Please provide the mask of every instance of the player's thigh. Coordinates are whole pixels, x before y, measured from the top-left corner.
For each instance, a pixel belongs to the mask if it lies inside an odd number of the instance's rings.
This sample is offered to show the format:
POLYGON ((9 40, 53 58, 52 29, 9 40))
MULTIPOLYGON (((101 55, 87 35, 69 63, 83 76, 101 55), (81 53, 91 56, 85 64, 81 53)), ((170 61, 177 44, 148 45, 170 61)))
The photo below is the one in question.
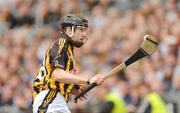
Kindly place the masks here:
POLYGON ((72 113, 70 112, 64 112, 57 111, 53 112, 45 112, 48 113, 72 113))
POLYGON ((62 110, 54 110, 46 112, 47 113, 72 113, 70 111, 66 109, 64 110, 60 109, 62 110))
POLYGON ((47 112, 54 113, 71 113, 67 105, 66 101, 65 101, 63 96, 58 93, 56 97, 51 104, 49 104, 47 112))
POLYGON ((65 106, 59 106, 55 107, 49 106, 48 111, 47 109, 47 113, 71 113, 67 106, 63 105, 65 106))

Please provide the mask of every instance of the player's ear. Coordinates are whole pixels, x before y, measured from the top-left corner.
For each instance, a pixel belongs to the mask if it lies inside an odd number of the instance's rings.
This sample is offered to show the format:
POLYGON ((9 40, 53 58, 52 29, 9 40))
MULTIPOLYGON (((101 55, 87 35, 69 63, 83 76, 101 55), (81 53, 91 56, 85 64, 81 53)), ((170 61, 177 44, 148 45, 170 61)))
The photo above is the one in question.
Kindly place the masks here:
POLYGON ((67 35, 70 35, 71 33, 71 27, 69 26, 67 27, 66 27, 65 31, 67 35))
POLYGON ((74 28, 75 30, 74 26, 70 27, 67 27, 66 32, 69 37, 72 37, 74 34, 74 28))

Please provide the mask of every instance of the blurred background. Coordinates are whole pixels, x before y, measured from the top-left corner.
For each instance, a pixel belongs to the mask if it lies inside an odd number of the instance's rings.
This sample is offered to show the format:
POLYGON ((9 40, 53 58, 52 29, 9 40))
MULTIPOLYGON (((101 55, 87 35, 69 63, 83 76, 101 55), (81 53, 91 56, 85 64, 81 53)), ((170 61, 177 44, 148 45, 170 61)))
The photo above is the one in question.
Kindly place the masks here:
MULTIPOLYGON (((120 109, 124 113, 144 113, 147 108, 144 103, 148 103, 148 95, 153 94, 161 98, 157 98, 156 102, 159 101, 169 113, 180 113, 180 28, 180 0, 0 0, 0 71, 0 113, 32 113, 32 83, 42 62, 44 53, 50 44, 59 37, 59 21, 63 15, 71 13, 80 14, 86 17, 89 22, 89 40, 83 47, 77 50, 75 48, 75 54, 81 75, 92 76, 98 73, 104 74, 132 55, 141 43, 145 34, 150 34, 157 37, 159 44, 158 49, 154 54, 149 57, 144 58, 138 62, 132 65, 126 70, 122 71, 105 81, 103 85, 92 90, 89 94, 88 99, 77 104, 73 103, 73 100, 67 104, 73 113, 120 113, 120 109), (113 112, 107 112, 112 109, 115 111, 113 112)), ((153 104, 153 107, 157 108, 161 108, 161 105, 153 104)))

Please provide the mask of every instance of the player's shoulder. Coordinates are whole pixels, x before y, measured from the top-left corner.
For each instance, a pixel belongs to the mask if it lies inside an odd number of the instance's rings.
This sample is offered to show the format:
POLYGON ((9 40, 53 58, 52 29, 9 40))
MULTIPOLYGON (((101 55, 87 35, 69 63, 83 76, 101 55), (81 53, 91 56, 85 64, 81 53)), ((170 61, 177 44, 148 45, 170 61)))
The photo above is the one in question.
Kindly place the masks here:
POLYGON ((58 40, 56 40, 55 44, 59 46, 59 49, 62 49, 69 45, 70 43, 67 36, 63 34, 60 35, 58 40))
POLYGON ((60 35, 58 41, 56 43, 58 42, 59 45, 66 44, 70 44, 71 40, 69 36, 63 31, 60 31, 60 35))
POLYGON ((58 39, 51 45, 51 51, 57 51, 55 52, 59 51, 63 51, 61 50, 66 51, 68 46, 70 43, 69 39, 68 38, 65 34, 61 33, 60 34, 60 35, 58 39))

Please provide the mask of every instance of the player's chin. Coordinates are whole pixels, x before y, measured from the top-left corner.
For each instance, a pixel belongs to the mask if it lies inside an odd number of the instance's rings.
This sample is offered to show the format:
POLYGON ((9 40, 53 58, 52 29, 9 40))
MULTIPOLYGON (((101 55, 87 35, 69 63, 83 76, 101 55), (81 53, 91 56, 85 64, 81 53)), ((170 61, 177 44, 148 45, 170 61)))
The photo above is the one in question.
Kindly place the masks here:
POLYGON ((77 42, 73 41, 73 46, 79 48, 83 46, 85 44, 83 42, 75 41, 77 42))

